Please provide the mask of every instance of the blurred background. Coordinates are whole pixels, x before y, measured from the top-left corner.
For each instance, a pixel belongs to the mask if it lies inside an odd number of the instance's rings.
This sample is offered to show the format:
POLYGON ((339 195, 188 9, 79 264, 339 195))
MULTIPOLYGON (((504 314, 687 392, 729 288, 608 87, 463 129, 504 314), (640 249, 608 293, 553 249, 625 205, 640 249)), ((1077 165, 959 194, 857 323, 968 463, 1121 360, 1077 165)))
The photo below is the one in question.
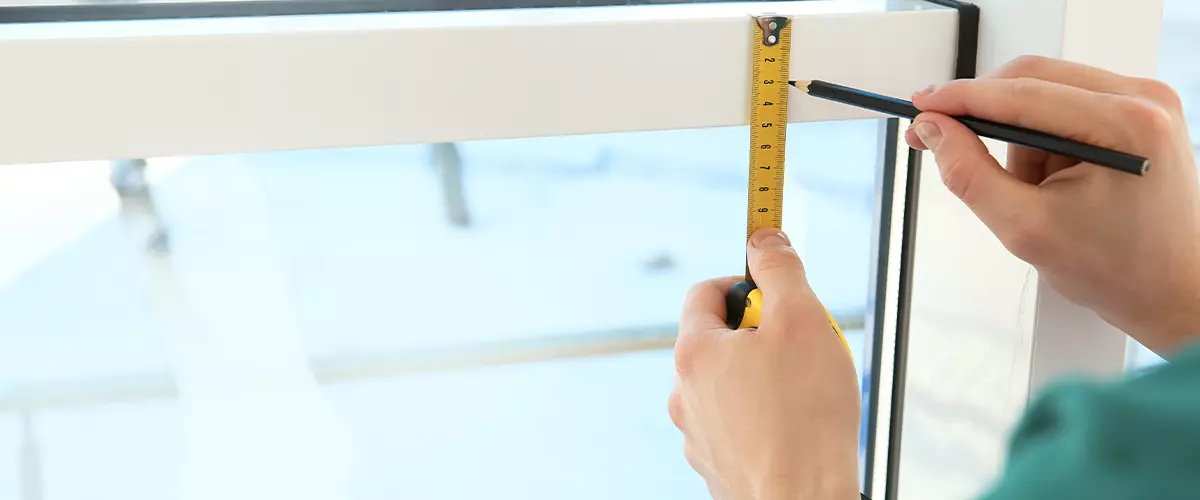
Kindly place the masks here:
MULTIPOLYGON (((671 347, 683 294, 697 280, 743 272, 747 128, 730 128, 330 150, 0 166, 0 500, 204 498, 640 499, 703 498, 707 491, 682 458, 682 442, 664 410, 673 379, 671 347)), ((785 227, 805 258, 816 293, 846 328, 861 376, 868 340, 861 329, 868 298, 876 170, 879 166, 879 120, 791 125, 789 132, 785 227)), ((1200 1, 1167 0, 1159 76, 1181 92, 1200 145, 1200 67, 1187 62, 1200 46, 1200 1)), ((1135 348, 1130 364, 1147 367, 1156 358, 1135 348)))
MULTIPOLYGON (((122 498, 161 498, 180 482, 179 470, 202 470, 223 484, 222 499, 258 483, 273 495, 283 477, 350 474, 320 481, 348 482, 357 498, 480 498, 691 498, 705 492, 681 456, 681 442, 664 409, 673 378, 672 341, 684 293, 696 281, 744 270, 746 128, 722 129, 148 160, 144 185, 135 181, 142 162, 127 161, 4 167, 4 229, 15 245, 6 245, 0 311, 0 408, 8 422, 9 468, 46 484, 46 498, 83 498, 100 490, 122 498), (196 434, 232 443, 179 441, 196 434), (125 194, 111 186, 114 168, 125 194), (147 483, 147 467, 164 472, 147 483), (191 455, 210 464, 185 464, 191 455), (17 452, 37 448, 35 459, 17 452), (229 482, 245 472, 244 485, 229 482)), ((807 259, 817 293, 845 324, 861 363, 863 313, 867 296, 878 121, 793 125, 789 130, 786 227, 807 259)), ((308 485, 288 495, 307 499, 308 485)))

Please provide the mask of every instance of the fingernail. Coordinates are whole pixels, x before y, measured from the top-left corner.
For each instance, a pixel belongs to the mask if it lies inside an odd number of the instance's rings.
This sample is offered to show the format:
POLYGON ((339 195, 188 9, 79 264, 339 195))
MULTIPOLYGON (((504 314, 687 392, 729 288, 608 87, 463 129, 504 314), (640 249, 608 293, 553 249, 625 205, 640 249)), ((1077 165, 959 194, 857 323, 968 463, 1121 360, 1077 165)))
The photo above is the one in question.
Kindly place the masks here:
POLYGON ((921 141, 930 151, 935 152, 942 139, 942 134, 940 130, 935 124, 928 122, 922 122, 917 124, 912 128, 921 141))
POLYGON ((767 248, 783 246, 790 246, 790 241, 784 233, 778 230, 771 228, 765 228, 757 231, 752 237, 751 244, 756 248, 767 248))
POLYGON ((917 96, 925 96, 931 94, 936 89, 936 85, 929 85, 917 91, 912 95, 917 96))

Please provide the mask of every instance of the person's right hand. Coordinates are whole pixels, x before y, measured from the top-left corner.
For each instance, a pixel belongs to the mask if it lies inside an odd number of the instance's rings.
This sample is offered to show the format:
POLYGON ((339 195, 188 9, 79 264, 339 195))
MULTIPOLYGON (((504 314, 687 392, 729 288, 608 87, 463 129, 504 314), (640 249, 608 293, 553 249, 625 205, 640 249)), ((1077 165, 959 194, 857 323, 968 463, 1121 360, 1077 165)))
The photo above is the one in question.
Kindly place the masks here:
POLYGON ((943 181, 1017 257, 1033 265, 1048 283, 1070 300, 1091 309, 1162 356, 1200 335, 1200 191, 1194 158, 1178 95, 1168 85, 1152 80, 1128 77, 1091 67, 1053 59, 1022 57, 979 79, 959 80, 914 94, 913 104, 923 111, 905 135, 910 147, 933 150, 943 181), (966 115, 1021 126, 1149 158, 1152 169, 1143 177, 1011 145, 1008 150, 1007 170, 997 163, 976 135, 947 115, 966 115))

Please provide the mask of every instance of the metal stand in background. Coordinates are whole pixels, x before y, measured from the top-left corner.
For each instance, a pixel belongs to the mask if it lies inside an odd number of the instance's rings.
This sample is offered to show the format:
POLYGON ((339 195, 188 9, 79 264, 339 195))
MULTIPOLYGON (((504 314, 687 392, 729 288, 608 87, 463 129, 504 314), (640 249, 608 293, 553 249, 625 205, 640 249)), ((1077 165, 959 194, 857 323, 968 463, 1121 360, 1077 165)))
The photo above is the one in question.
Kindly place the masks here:
POLYGON ((33 424, 33 415, 29 412, 22 412, 20 416, 20 433, 21 437, 18 470, 18 476, 20 500, 43 500, 43 495, 40 453, 33 424))
POLYGON ((121 199, 121 212, 123 217, 147 220, 154 226, 146 242, 146 250, 160 254, 169 252, 169 236, 152 196, 145 174, 147 162, 143 159, 120 159, 112 162, 110 181, 121 199))
POLYGON ((446 215, 453 226, 461 228, 470 227, 470 218, 463 187, 463 168, 461 155, 455 143, 436 143, 432 145, 433 151, 433 163, 438 170, 441 183, 446 215))

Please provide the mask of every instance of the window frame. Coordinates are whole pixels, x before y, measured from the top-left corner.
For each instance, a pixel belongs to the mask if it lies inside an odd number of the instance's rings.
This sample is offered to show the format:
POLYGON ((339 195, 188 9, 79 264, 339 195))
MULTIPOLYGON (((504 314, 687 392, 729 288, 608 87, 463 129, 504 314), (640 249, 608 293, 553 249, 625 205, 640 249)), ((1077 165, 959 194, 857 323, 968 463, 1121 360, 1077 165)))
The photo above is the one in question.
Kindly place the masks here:
MULTIPOLYGON (((749 15, 757 11, 793 16, 792 74, 807 74, 892 95, 907 95, 912 89, 950 79, 954 62, 955 11, 910 0, 884 11, 876 1, 844 0, 738 4, 706 4, 514 10, 0 25, 0 57, 8 62, 4 93, 0 94, 0 164, 192 155, 697 128, 744 125, 748 122, 749 15), (868 39, 831 43, 838 33, 872 33, 868 39), (888 39, 906 39, 906 45, 886 43, 888 39)), ((797 98, 789 113, 792 122, 877 118, 879 114, 822 101, 797 98)))
MULTIPOLYGON (((345 14, 400 12, 449 11, 530 8, 625 6, 632 4, 619 0, 576 0, 568 2, 563 0, 248 0, 226 1, 183 1, 166 2, 76 3, 37 5, 20 5, 0 7, 0 24, 21 23, 53 23, 85 21, 184 19, 223 17, 242 17, 345 14)), ((729 0, 641 0, 639 4, 652 5, 692 3, 719 3, 729 0)))

